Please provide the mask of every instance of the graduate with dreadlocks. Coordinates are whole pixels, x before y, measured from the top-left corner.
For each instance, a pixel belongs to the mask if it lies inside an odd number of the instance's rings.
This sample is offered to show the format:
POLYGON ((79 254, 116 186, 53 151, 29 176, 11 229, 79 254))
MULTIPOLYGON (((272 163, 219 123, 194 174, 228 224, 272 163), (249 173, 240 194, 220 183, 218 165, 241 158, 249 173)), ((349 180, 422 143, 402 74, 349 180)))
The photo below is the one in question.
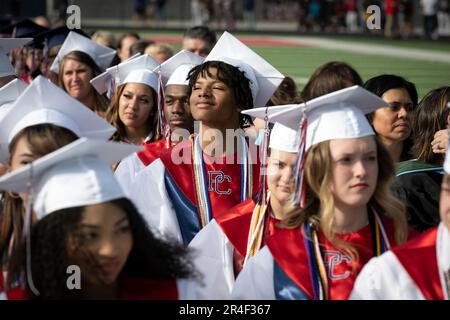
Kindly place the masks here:
POLYGON ((241 115, 239 111, 258 106, 264 106, 284 77, 267 62, 230 34, 225 32, 203 64, 193 68, 189 74, 190 100, 191 113, 194 119, 201 122, 200 131, 193 135, 188 140, 178 144, 162 154, 160 158, 140 172, 133 183, 130 195, 151 226, 158 229, 163 234, 171 234, 187 245, 198 232, 212 219, 237 204, 255 195, 259 190, 259 165, 256 153, 256 147, 247 141, 242 130, 249 120, 246 116, 241 115))
MULTIPOLYGON (((256 253, 264 244, 265 238, 273 234, 276 230, 276 224, 285 219, 294 207, 293 202, 292 184, 291 177, 296 163, 299 140, 297 131, 276 123, 271 132, 266 170, 260 172, 264 175, 263 186, 267 181, 267 193, 262 192, 258 195, 239 204, 212 220, 205 228, 201 230, 188 246, 197 251, 194 261, 196 267, 204 276, 203 280, 204 286, 200 287, 195 284, 189 291, 191 299, 228 299, 234 284, 236 277, 241 270, 245 261, 256 253)), ((274 113, 276 109, 267 108, 267 113, 274 113)), ((263 143, 268 143, 266 138, 263 143)))
MULTIPOLYGON (((294 176, 296 180, 294 199, 300 204, 278 227, 274 234, 265 240, 266 245, 248 262, 237 278, 231 297, 235 299, 280 299, 284 300, 299 299, 347 299, 351 292, 356 277, 362 267, 371 257, 379 255, 393 246, 406 240, 407 230, 404 206, 389 194, 389 183, 394 174, 394 166, 387 152, 377 139, 364 114, 386 104, 381 99, 357 85, 319 97, 301 105, 285 107, 286 111, 280 111, 271 118, 292 128, 300 128, 299 156, 294 176)), ((259 110, 249 110, 245 112, 251 114, 259 110)))

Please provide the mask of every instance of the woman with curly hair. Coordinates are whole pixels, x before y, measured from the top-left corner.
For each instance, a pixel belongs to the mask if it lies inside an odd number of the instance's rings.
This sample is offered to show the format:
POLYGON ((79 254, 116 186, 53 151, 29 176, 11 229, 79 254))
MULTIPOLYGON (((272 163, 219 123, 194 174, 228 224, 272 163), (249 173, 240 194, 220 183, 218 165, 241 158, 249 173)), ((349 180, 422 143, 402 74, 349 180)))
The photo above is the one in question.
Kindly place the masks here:
MULTIPOLYGON (((9 111, 0 119, 0 144, 7 148, 2 148, 1 153, 2 162, 8 163, 8 171, 16 171, 31 162, 70 143, 80 137, 89 137, 106 140, 110 137, 114 130, 107 122, 88 110, 79 102, 43 77, 37 77, 16 100, 9 111)), ((25 194, 17 194, 13 192, 5 192, 2 199, 3 211, 0 216, 0 260, 2 264, 0 268, 3 273, 3 287, 7 290, 14 288, 23 283, 19 261, 16 256, 17 248, 21 245, 25 203, 27 199, 25 194)))
POLYGON ((390 182, 394 175, 394 165, 387 152, 375 135, 364 114, 384 105, 382 100, 360 87, 354 86, 322 96, 296 108, 275 114, 271 121, 279 121, 292 128, 301 128, 299 154, 297 165, 298 172, 294 172, 294 201, 300 205, 289 213, 283 221, 277 224, 275 234, 265 239, 265 245, 244 267, 237 279, 232 294, 233 299, 348 299, 356 277, 364 264, 371 258, 406 240, 407 230, 403 205, 389 194, 390 182))
POLYGON ((24 167, 22 171, 4 176, 0 181, 0 188, 18 192, 25 192, 30 181, 34 187, 34 201, 32 205, 36 218, 29 235, 31 244, 25 248, 27 259, 22 261, 27 271, 27 296, 36 299, 177 299, 184 293, 178 289, 176 279, 193 276, 187 252, 182 246, 172 244, 167 240, 161 240, 153 235, 132 203, 125 196, 110 168, 110 164, 137 150, 134 146, 112 142, 105 142, 83 138, 24 167), (67 184, 69 178, 73 183, 67 184))

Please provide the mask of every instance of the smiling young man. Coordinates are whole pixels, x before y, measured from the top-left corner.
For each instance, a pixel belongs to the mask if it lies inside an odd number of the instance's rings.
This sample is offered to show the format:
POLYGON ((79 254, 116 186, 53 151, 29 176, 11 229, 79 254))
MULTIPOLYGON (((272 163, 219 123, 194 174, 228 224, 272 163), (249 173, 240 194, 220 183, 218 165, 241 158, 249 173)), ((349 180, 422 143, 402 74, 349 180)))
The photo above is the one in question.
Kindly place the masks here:
POLYGON ((253 196, 259 189, 259 161, 250 155, 250 146, 243 133, 242 129, 248 120, 240 111, 257 106, 264 106, 283 78, 282 74, 229 33, 225 33, 202 64, 192 69, 189 74, 189 103, 192 117, 201 123, 199 130, 187 140, 180 143, 165 152, 149 166, 139 172, 131 188, 130 196, 134 201, 151 226, 158 229, 162 234, 174 236, 186 245, 211 219, 237 204, 253 196))

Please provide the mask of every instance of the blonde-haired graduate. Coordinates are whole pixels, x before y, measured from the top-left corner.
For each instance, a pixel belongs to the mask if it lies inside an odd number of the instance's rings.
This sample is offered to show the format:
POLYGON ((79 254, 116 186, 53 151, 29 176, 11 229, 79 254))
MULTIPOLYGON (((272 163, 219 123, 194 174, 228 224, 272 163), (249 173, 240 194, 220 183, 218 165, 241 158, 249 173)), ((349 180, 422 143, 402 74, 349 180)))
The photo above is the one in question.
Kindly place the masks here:
POLYGON ((444 176, 442 181, 439 208, 441 221, 439 225, 418 236, 404 244, 387 252, 379 257, 372 259, 363 269, 357 279, 350 299, 380 299, 435 300, 449 300, 450 294, 450 152, 447 151, 444 166, 444 176))
MULTIPOLYGON (((357 275, 367 261, 394 246, 403 243, 407 237, 407 229, 404 206, 389 194, 390 182, 394 175, 394 166, 387 152, 376 137, 364 115, 386 104, 381 99, 358 86, 352 86, 320 97, 301 105, 286 106, 271 119, 294 129, 300 128, 300 144, 296 169, 294 173, 295 189, 294 201, 301 207, 293 210, 273 234, 265 240, 266 245, 248 262, 237 278, 231 297, 235 299, 315 299, 348 299, 357 275)), ((256 111, 245 111, 251 115, 256 111)))

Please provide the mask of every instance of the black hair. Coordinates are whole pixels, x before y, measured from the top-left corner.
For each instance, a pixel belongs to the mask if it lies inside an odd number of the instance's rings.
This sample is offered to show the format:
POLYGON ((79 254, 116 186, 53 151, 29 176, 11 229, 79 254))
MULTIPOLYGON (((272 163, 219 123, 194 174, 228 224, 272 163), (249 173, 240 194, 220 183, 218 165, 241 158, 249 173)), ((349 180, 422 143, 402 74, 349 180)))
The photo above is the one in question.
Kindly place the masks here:
POLYGON ((184 33, 183 38, 200 39, 208 43, 212 47, 215 45, 216 41, 216 37, 215 33, 205 26, 194 26, 194 27, 187 29, 184 33))
MULTIPOLYGON (((66 270, 70 263, 67 253, 67 239, 76 229, 82 218, 84 207, 75 207, 56 211, 46 216, 34 225, 31 232, 31 261, 33 281, 40 295, 36 297, 29 288, 27 288, 30 296, 36 299, 82 299, 82 290, 68 290, 66 282, 68 277, 66 270)), ((111 203, 121 208, 127 213, 133 238, 133 246, 128 258, 120 275, 135 278, 166 279, 187 278, 195 276, 188 249, 174 240, 169 238, 156 237, 131 201, 125 198, 110 201, 111 203)))
MULTIPOLYGON (((209 69, 213 68, 217 69, 217 79, 227 85, 231 89, 234 94, 236 105, 243 110, 249 109, 253 108, 253 103, 254 103, 250 86, 250 80, 246 77, 244 72, 241 72, 238 68, 224 62, 218 61, 208 61, 198 65, 191 70, 188 75, 189 85, 188 96, 191 96, 193 86, 194 86, 199 76, 206 77, 204 76, 213 77, 209 69)), ((253 123, 252 122, 251 117, 247 115, 239 114, 240 127, 244 128, 253 123)))
MULTIPOLYGON (((382 97, 384 93, 392 89, 405 89, 408 93, 410 97, 413 104, 413 110, 408 110, 411 112, 416 108, 418 101, 418 95, 416 87, 413 83, 406 80, 400 76, 388 74, 384 74, 372 78, 366 81, 363 86, 365 89, 371 92, 380 97, 382 97)), ((413 144, 411 134, 403 143, 403 148, 402 153, 400 157, 400 161, 408 160, 411 158, 410 154, 410 150, 413 144)), ((366 116, 371 125, 373 126, 374 111, 366 116)))
MULTIPOLYGON (((418 102, 418 95, 416 87, 413 83, 406 80, 402 77, 396 75, 384 74, 372 78, 365 82, 363 86, 365 89, 371 92, 380 97, 382 97, 385 92, 392 89, 405 89, 408 93, 415 108, 418 102)), ((368 116, 371 123, 373 118, 373 113, 368 116)))

